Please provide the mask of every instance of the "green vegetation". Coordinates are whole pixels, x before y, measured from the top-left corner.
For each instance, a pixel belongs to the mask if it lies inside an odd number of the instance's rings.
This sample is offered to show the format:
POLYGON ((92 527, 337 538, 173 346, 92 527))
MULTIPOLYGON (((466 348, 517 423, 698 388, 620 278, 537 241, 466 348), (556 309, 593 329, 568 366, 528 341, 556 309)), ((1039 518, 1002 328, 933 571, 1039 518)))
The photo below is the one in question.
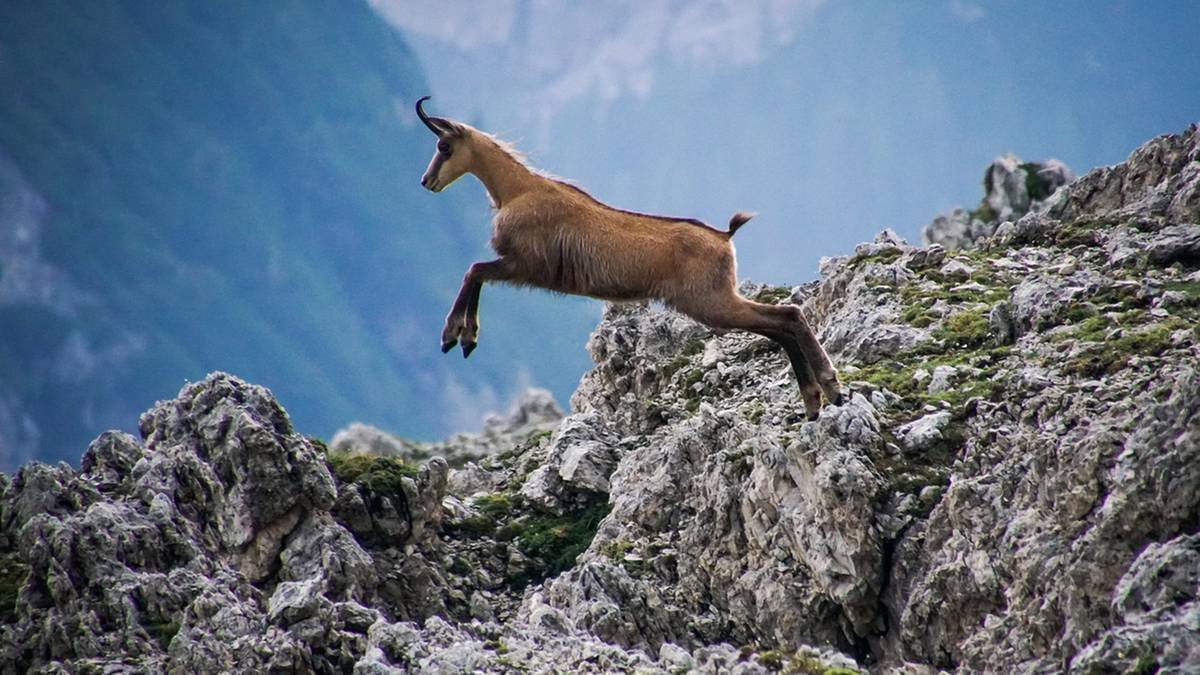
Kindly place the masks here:
POLYGON ((507 493, 494 493, 481 496, 474 500, 474 505, 483 515, 497 519, 502 518, 510 514, 513 510, 513 500, 507 493))
POLYGON ((450 562, 447 566, 447 570, 452 573, 461 576, 469 574, 472 570, 470 564, 463 558, 459 556, 453 556, 450 562))
POLYGON ((792 289, 788 287, 780 286, 767 286, 760 290, 753 299, 759 302, 774 304, 780 304, 786 301, 791 297, 792 289))
POLYGON ((1126 310, 1139 310, 1145 308, 1145 301, 1138 298, 1138 285, 1125 283, 1127 284, 1115 284, 1102 289, 1088 299, 1092 303, 1105 311, 1126 310))
POLYGON ((623 562, 627 553, 631 550, 632 544, 626 540, 622 539, 618 539, 607 543, 600 547, 600 552, 612 561, 619 563, 623 562))
POLYGON ((592 541, 600 522, 608 513, 610 508, 606 500, 598 499, 591 504, 583 506, 562 515, 532 514, 517 521, 518 527, 513 531, 518 548, 535 562, 535 567, 540 579, 555 575, 573 566, 578 555, 585 551, 592 541))
POLYGON ((985 314, 980 311, 964 310, 951 315, 934 331, 934 337, 945 342, 947 347, 960 348, 974 348, 982 346, 989 338, 989 325, 985 314))
POLYGON ((915 418, 928 405, 939 406, 944 403, 953 408, 975 397, 994 398, 999 386, 994 377, 1003 361, 1011 354, 1011 347, 987 347, 980 345, 951 352, 940 352, 935 346, 923 345, 897 355, 895 360, 882 361, 859 369, 847 378, 851 380, 860 380, 891 391, 900 397, 897 407, 907 416, 915 418), (917 380, 914 376, 918 369, 932 373, 933 369, 942 365, 978 370, 968 382, 961 383, 944 392, 929 394, 927 380, 917 380))
POLYGON ((1196 281, 1175 280, 1164 283, 1164 290, 1182 293, 1187 297, 1187 305, 1194 306, 1200 304, 1200 281, 1196 281))
MULTIPOLYGON (((998 215, 984 199, 975 210, 969 211, 969 215, 972 220, 979 220, 983 222, 992 222, 998 219, 998 215)), ((985 185, 985 193, 988 188, 985 185)))
POLYGON ((870 263, 889 264, 895 261, 902 255, 902 251, 898 248, 893 247, 891 248, 886 248, 879 252, 874 254, 857 256, 851 261, 851 264, 857 266, 865 265, 870 263))
POLYGON ((739 659, 745 662, 753 653, 756 663, 769 671, 782 673, 789 675, 861 675, 860 671, 848 668, 828 666, 817 656, 810 651, 802 650, 789 655, 778 650, 768 650, 756 653, 749 647, 744 647, 740 650, 739 659))
POLYGON ((20 589, 24 582, 29 571, 29 567, 19 560, 14 553, 0 557, 0 625, 13 623, 16 619, 16 606, 20 589))
POLYGON ((764 416, 766 410, 764 405, 761 401, 755 400, 745 407, 744 415, 754 424, 758 424, 764 416))
POLYGON ((452 531, 460 536, 471 538, 491 535, 496 532, 500 524, 512 516, 521 502, 520 496, 514 493, 492 493, 475 498, 473 505, 480 513, 464 518, 453 526, 452 531))
MULTIPOLYGON (((863 381, 890 391, 900 397, 893 407, 899 424, 926 415, 928 407, 951 412, 951 422, 943 429, 941 441, 915 456, 882 452, 872 456, 873 464, 895 492, 917 494, 928 485, 945 485, 953 459, 965 441, 965 422, 968 415, 967 402, 974 398, 996 400, 1003 385, 996 377, 1003 363, 1011 354, 1011 348, 988 346, 976 338, 978 321, 974 319, 959 319, 952 324, 960 327, 954 340, 948 339, 942 346, 926 344, 898 354, 896 358, 861 368, 845 377, 851 381, 863 381), (966 378, 945 391, 934 393, 928 391, 928 380, 914 377, 919 369, 931 373, 935 368, 942 365, 955 367, 966 378), (955 341, 965 345, 961 347, 948 346, 955 341)), ((888 442, 899 446, 899 441, 886 431, 882 434, 888 442)), ((924 509, 933 508, 931 504, 921 504, 924 509)))
POLYGON ((779 652, 775 650, 770 650, 759 653, 756 657, 758 664, 771 671, 778 672, 782 670, 784 663, 784 656, 779 652))
MULTIPOLYGON (((899 297, 902 305, 901 318, 914 327, 925 328, 936 322, 941 315, 936 308, 940 305, 944 309, 988 309, 996 303, 1007 298, 1010 293, 1009 281, 991 270, 986 258, 979 251, 959 254, 978 267, 970 278, 971 283, 963 283, 944 277, 938 270, 926 269, 919 274, 923 282, 906 285, 899 290, 899 297)), ((972 325, 958 324, 949 329, 954 336, 965 335, 969 336, 972 325)), ((955 321, 964 321, 969 317, 961 317, 955 321)), ((986 311, 976 313, 986 317, 986 311)), ((986 331, 986 318, 983 325, 986 331)))
POLYGON ((326 455, 327 464, 331 472, 341 485, 355 484, 363 486, 372 495, 382 497, 394 497, 403 495, 403 478, 412 478, 418 475, 418 468, 401 459, 394 457, 381 456, 358 452, 347 453, 328 451, 326 455))
POLYGON ((908 305, 902 313, 901 318, 907 323, 915 327, 922 328, 927 327, 937 320, 938 316, 931 311, 932 302, 927 305, 919 302, 908 305))
POLYGON ((539 446, 552 435, 553 431, 548 429, 534 431, 528 435, 522 442, 511 448, 498 453, 495 457, 496 460, 505 461, 524 454, 530 450, 539 446))
POLYGON ((495 652, 500 656, 509 652, 509 649, 503 640, 497 639, 489 640, 484 642, 484 648, 495 652))
MULTIPOLYGON (((1058 343, 1072 339, 1083 343, 1081 349, 1068 359, 1062 367, 1064 373, 1095 378, 1115 373, 1127 367, 1134 356, 1159 356, 1169 347, 1171 333, 1181 329, 1195 328, 1196 317, 1190 307, 1179 308, 1175 316, 1159 321, 1147 310, 1147 300, 1141 297, 1138 285, 1125 283, 1111 285, 1100 290, 1085 300, 1071 304, 1061 314, 1062 324, 1068 327, 1056 332, 1050 339, 1058 343)), ((1191 282, 1178 282, 1172 287, 1171 283, 1164 284, 1164 290, 1178 290, 1187 293, 1191 282)), ((1200 340, 1200 331, 1195 332, 1200 340)))
POLYGON ((493 538, 516 545, 531 561, 529 569, 512 577, 507 581, 515 588, 522 588, 528 584, 559 573, 573 566, 577 556, 590 545, 600 521, 607 515, 609 508, 606 498, 600 495, 560 515, 529 511, 528 507, 519 494, 512 492, 503 492, 478 496, 472 504, 480 512, 447 527, 447 533, 460 539, 493 538))
POLYGON ((703 351, 705 344, 704 340, 697 337, 693 337, 684 343, 677 354, 662 368, 662 374, 664 379, 669 379, 678 371, 690 365, 693 356, 703 351))
POLYGON ((689 367, 681 372, 678 376, 678 385, 685 400, 685 408, 690 414, 698 411, 701 401, 713 393, 708 387, 702 387, 698 389, 695 385, 702 382, 706 371, 699 367, 689 367))
POLYGON ((1112 217, 1080 217, 1062 224, 1055 233, 1054 240, 1056 244, 1063 247, 1084 246, 1094 246, 1100 243, 1098 231, 1114 227, 1122 222, 1120 219, 1112 217))
POLYGON ((1154 675, 1159 672, 1160 668, 1156 658, 1151 650, 1147 649, 1147 651, 1139 655, 1133 666, 1127 671, 1127 675, 1154 675))
POLYGON ((1020 165, 1020 168, 1025 171, 1025 185, 1027 193, 1032 201, 1042 201, 1048 197, 1053 193, 1050 182, 1042 178, 1038 172, 1043 168, 1043 164, 1028 162, 1020 165))
MULTIPOLYGON (((1177 330, 1192 326, 1182 319, 1175 318, 1164 322, 1155 324, 1143 330, 1131 331, 1114 338, 1086 345, 1081 352, 1068 360, 1062 370, 1067 373, 1091 377, 1114 373, 1125 368, 1134 356, 1158 356, 1170 346, 1170 334, 1177 330)), ((1096 339, 1101 332, 1100 327, 1085 327, 1081 325, 1080 339, 1096 339)), ((1091 324, 1094 320, 1103 320, 1103 317, 1094 317, 1083 324, 1091 324)))
POLYGON ((722 453, 726 462, 733 464, 741 462, 752 456, 753 452, 751 448, 743 446, 735 450, 726 450, 722 453))
POLYGON ((168 649, 171 641, 178 632, 180 628, 180 624, 177 620, 171 619, 160 619, 147 622, 142 625, 150 637, 156 640, 164 651, 168 649))

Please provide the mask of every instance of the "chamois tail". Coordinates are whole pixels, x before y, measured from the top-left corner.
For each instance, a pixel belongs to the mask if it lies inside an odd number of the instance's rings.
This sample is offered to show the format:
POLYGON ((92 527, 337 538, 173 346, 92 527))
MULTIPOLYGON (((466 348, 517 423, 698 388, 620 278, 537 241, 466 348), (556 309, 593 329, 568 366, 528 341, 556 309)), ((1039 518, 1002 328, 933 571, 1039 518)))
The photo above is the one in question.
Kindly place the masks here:
POLYGON ((756 213, 738 212, 731 217, 727 234, 728 237, 732 237, 736 232, 742 226, 756 215, 756 213))

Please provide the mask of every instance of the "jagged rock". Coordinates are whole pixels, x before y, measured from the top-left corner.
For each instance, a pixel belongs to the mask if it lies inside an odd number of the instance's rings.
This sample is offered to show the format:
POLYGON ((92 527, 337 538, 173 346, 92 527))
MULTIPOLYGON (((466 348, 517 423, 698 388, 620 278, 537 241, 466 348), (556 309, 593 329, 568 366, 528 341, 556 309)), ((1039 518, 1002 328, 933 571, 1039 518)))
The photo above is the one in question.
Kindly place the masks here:
POLYGON ((1014 222, 1039 209, 1043 203, 1053 199, 1058 189, 1076 180, 1073 172, 1059 160, 1051 159, 1041 163, 1025 163, 1011 154, 996 158, 985 172, 983 180, 984 196, 978 208, 970 212, 959 207, 948 214, 940 215, 922 229, 922 239, 925 244, 936 243, 950 250, 970 248, 991 237, 1006 234, 1014 222))
POLYGON ((1000 301, 989 310, 988 319, 989 330, 996 343, 1000 345, 1012 344, 1017 336, 1017 328, 1013 321, 1011 306, 1007 301, 1000 301))
POLYGON ((1056 274, 1031 275, 1022 280, 1012 291, 1007 309, 1017 336, 1061 323, 1063 312, 1069 307, 1094 294, 1098 289, 1108 285, 1104 277, 1091 269, 1069 277, 1063 277, 1056 274))
POLYGON ((404 440, 370 425, 356 422, 334 433, 329 445, 330 449, 341 452, 365 452, 377 455, 410 458, 422 454, 421 446, 404 440))
POLYGON ((946 365, 940 365, 934 368, 931 374, 929 383, 927 389, 928 393, 939 393, 948 391, 951 387, 955 378, 958 373, 958 369, 952 366, 946 365))
POLYGON ((461 433, 444 442, 434 443, 421 443, 402 438, 372 426, 356 422, 336 432, 330 443, 330 449, 340 452, 363 452, 375 455, 399 457, 409 461, 423 461, 432 457, 441 457, 456 468, 471 462, 477 462, 488 455, 510 449, 523 438, 540 431, 548 432, 556 427, 563 414, 549 391, 531 387, 520 394, 506 415, 491 414, 484 419, 481 433, 461 433))
POLYGON ((989 209, 1008 210, 1013 222, 985 221, 995 231, 947 263, 945 245, 916 248, 887 231, 849 256, 822 260, 820 281, 784 289, 744 283, 740 292, 761 302, 797 303, 846 377, 846 402, 807 422, 788 363, 773 343, 744 332, 717 333, 671 311, 644 305, 612 305, 587 345, 596 365, 581 381, 565 419, 547 394, 529 394, 507 415, 441 444, 418 444, 358 428, 329 453, 297 432, 269 391, 218 372, 142 416, 142 439, 106 433, 87 448, 80 466, 30 464, 0 483, 0 672, 303 672, 641 672, 758 673, 870 667, 878 672, 1186 672, 1200 668, 1200 372, 1200 272, 1196 256, 1198 128, 1149 142, 1121 165, 1098 170, 1045 196, 1067 174, 1062 167, 1034 168, 1004 159, 989 169, 989 209))
POLYGON ((1075 180, 1075 176, 1065 164, 1053 159, 1041 164, 1033 163, 1022 163, 1020 159, 1010 154, 996 159, 985 173, 984 180, 985 195, 984 202, 998 221, 1014 220, 1028 212, 1035 203, 1051 196, 1058 188, 1075 180))
POLYGON ((439 455, 455 466, 460 466, 469 461, 477 461, 488 455, 511 449, 523 439, 539 432, 549 432, 558 426, 563 414, 549 391, 543 389, 531 388, 524 391, 517 399, 506 415, 490 415, 485 418, 482 431, 478 434, 458 434, 447 441, 428 445, 427 450, 430 456, 439 455))
POLYGON ((1093 170, 1047 201, 1047 216, 1063 221, 1100 217, 1106 219, 1123 220, 1131 216, 1146 216, 1164 217, 1177 224, 1200 223, 1200 125, 1194 124, 1181 134, 1168 134, 1155 138, 1134 151, 1126 161, 1116 165, 1093 170))
POLYGON ((913 271, 928 267, 939 267, 942 263, 946 254, 946 248, 937 243, 933 243, 924 248, 911 249, 905 252, 904 264, 913 271))
POLYGON ((598 493, 608 494, 610 476, 616 464, 616 437, 605 431, 600 416, 593 412, 585 412, 566 417, 551 437, 543 463, 529 478, 521 488, 521 494, 528 500, 547 510, 560 512, 583 495, 598 493))
POLYGON ((944 439, 944 431, 953 416, 948 412, 939 412, 924 416, 908 424, 900 426, 897 430, 897 435, 900 439, 905 449, 911 452, 920 452, 928 449, 944 439))
POLYGON ((983 221, 962 208, 957 208, 947 214, 939 215, 929 224, 922 228, 921 234, 923 243, 930 245, 937 245, 949 250, 958 250, 972 247, 976 242, 991 236, 996 231, 997 221, 983 221))

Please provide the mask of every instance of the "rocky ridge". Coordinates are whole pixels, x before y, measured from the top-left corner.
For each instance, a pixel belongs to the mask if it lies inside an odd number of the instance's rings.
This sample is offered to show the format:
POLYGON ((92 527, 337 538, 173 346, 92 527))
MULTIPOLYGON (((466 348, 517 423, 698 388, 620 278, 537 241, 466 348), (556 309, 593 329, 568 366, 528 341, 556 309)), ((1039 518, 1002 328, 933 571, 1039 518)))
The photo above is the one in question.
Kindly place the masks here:
POLYGON ((993 193, 1028 184, 990 167, 989 215, 978 228, 930 226, 927 245, 914 248, 889 231, 847 256, 823 261, 820 281, 790 289, 745 285, 742 292, 765 302, 797 302, 818 330, 845 381, 849 401, 806 423, 785 358, 768 341, 743 333, 717 334, 675 313, 644 306, 611 306, 587 345, 596 367, 584 376, 565 417, 544 394, 533 393, 477 435, 418 445, 360 425, 325 443, 298 435, 271 392, 221 373, 189 386, 141 416, 141 438, 107 432, 89 446, 78 469, 31 463, 0 485, 0 670, 196 672, 848 672, 1184 672, 1200 668, 1200 183, 1200 127, 1147 142, 1125 162, 1070 181, 1025 202, 993 193))

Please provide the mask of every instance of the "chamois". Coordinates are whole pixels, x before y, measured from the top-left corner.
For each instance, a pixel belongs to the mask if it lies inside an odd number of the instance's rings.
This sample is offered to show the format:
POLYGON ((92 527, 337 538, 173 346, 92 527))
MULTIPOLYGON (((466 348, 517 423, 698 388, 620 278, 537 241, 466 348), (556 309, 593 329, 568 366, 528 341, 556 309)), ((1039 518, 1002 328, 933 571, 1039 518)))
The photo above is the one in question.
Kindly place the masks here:
POLYGON ((754 215, 739 212, 732 216, 727 231, 719 231, 697 220, 651 215, 618 209, 603 203, 577 187, 531 170, 514 150, 496 138, 460 122, 427 115, 422 106, 428 95, 416 101, 417 116, 437 136, 436 149, 420 184, 436 194, 466 173, 472 173, 484 184, 495 210, 491 243, 498 259, 470 264, 441 334, 443 354, 460 343, 464 357, 468 357, 477 345, 479 300, 483 282, 501 282, 614 301, 658 300, 700 322, 719 329, 742 329, 767 337, 782 346, 791 361, 809 420, 819 417, 822 393, 834 404, 842 404, 837 373, 797 306, 773 305, 750 301, 737 293, 735 250, 730 237, 754 215))

